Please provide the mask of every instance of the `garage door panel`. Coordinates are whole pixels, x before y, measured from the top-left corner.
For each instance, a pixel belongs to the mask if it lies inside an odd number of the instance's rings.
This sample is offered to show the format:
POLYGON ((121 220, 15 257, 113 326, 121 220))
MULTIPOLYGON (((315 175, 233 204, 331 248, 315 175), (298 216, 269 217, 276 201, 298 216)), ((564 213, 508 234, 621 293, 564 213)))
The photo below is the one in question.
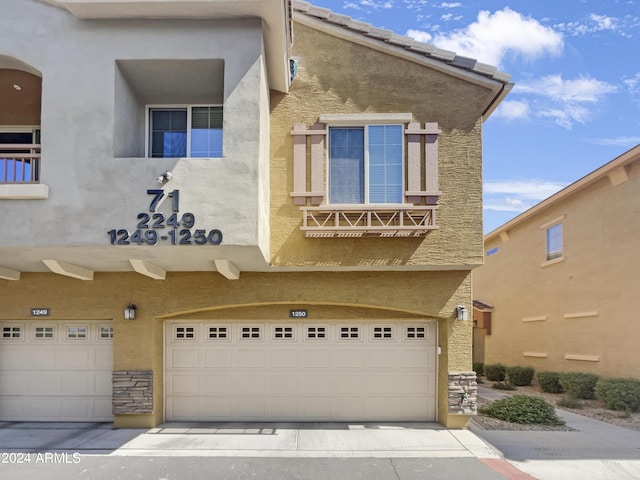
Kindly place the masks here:
POLYGON ((347 325, 323 323, 321 338, 312 324, 228 324, 228 335, 221 341, 197 336, 217 326, 211 322, 189 322, 195 333, 187 350, 184 339, 178 340, 170 333, 186 323, 171 320, 166 326, 166 420, 317 421, 435 420, 436 363, 435 342, 435 322, 389 323, 351 323, 347 325), (196 388, 196 381, 183 385, 175 380, 186 374, 200 378, 196 388))
POLYGON ((364 352, 360 349, 352 349, 348 350, 338 350, 334 352, 334 368, 356 368, 360 369, 364 367, 364 352))
POLYGON ((113 420, 112 407, 112 341, 110 335, 110 321, 52 322, 45 326, 24 321, 21 326, 23 334, 19 339, 0 339, 0 421, 109 421, 113 420), (74 339, 66 337, 67 333, 82 336, 74 339), (100 325, 104 328, 105 336, 100 337, 100 325))
POLYGON ((74 371, 66 371, 60 373, 60 380, 62 391, 67 395, 91 395, 95 393, 95 379, 92 372, 74 371))
POLYGON ((171 357, 171 362, 170 364, 171 368, 198 368, 198 350, 195 348, 180 348, 182 349, 173 350, 171 357))
POLYGON ((252 394, 261 394, 265 392, 265 377, 261 374, 255 374, 251 375, 243 374, 239 374, 233 378, 233 392, 241 395, 252 394))
MULTIPOLYGON (((59 369, 60 363, 57 357, 57 353, 60 349, 50 346, 43 346, 37 345, 35 349, 29 349, 30 352, 28 360, 26 364, 32 369, 43 370, 54 370, 59 369)), ((24 365, 16 367, 19 368, 23 368, 26 366, 24 365)))
POLYGON ((332 359, 332 352, 328 349, 314 349, 314 350, 303 351, 303 368, 315 368, 322 369, 331 367, 332 359))
POLYGON ((398 361, 399 357, 397 349, 390 350, 376 348, 371 351, 367 351, 365 357, 367 365, 373 368, 380 369, 393 369, 397 368, 398 361))
POLYGON ((207 375, 204 377, 203 390, 205 394, 232 394, 232 375, 207 375))
POLYGON ((232 367, 232 352, 229 350, 218 349, 212 348, 207 348, 204 352, 204 368, 218 369, 222 368, 227 369, 232 367))
POLYGON ((270 377, 270 385, 269 392, 273 394, 284 394, 295 395, 297 396, 299 387, 298 384, 299 380, 299 376, 296 374, 289 375, 274 375, 270 377))
POLYGON ((237 352, 237 362, 236 366, 239 368, 263 368, 265 365, 265 354, 264 350, 252 349, 239 349, 237 352))
POLYGON ((299 364, 298 353, 300 353, 296 350, 290 349, 277 349, 270 352, 270 357, 269 366, 272 368, 298 368, 299 364))
POLYGON ((325 394, 331 391, 331 376, 327 374, 323 375, 312 375, 306 375, 303 380, 303 394, 325 394))
POLYGON ((181 394, 198 394, 199 390, 198 386, 200 377, 194 374, 190 375, 186 374, 178 374, 172 377, 171 388, 174 393, 181 394))
POLYGON ((331 385, 331 392, 334 392, 339 395, 342 394, 362 394, 364 390, 365 379, 360 375, 344 375, 338 374, 332 378, 331 385))

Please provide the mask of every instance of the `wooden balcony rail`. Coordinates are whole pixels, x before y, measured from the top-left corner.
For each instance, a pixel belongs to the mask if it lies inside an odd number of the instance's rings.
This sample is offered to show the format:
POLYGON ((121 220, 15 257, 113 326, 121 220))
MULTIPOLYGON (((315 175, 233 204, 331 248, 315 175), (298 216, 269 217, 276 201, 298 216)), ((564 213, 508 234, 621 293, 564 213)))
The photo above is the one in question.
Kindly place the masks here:
POLYGON ((416 237, 425 236, 429 231, 437 229, 436 220, 436 214, 437 206, 419 206, 407 204, 408 205, 326 205, 315 207, 301 207, 303 214, 303 223, 301 228, 305 233, 305 237, 360 237, 367 236, 390 237, 416 237))
POLYGON ((0 144, 0 184, 29 183, 39 183, 40 172, 41 144, 0 144))

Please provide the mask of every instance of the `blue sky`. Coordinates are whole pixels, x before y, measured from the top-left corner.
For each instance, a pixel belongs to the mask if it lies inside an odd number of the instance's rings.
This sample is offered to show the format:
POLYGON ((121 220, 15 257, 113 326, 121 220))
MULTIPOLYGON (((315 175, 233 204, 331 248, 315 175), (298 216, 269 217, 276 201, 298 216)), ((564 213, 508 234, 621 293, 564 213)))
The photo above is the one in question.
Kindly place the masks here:
POLYGON ((532 206, 640 143, 640 0, 512 0, 458 1, 402 0, 312 0, 313 4, 437 46, 497 67, 510 75, 515 87, 484 125, 484 232, 488 233, 532 206))

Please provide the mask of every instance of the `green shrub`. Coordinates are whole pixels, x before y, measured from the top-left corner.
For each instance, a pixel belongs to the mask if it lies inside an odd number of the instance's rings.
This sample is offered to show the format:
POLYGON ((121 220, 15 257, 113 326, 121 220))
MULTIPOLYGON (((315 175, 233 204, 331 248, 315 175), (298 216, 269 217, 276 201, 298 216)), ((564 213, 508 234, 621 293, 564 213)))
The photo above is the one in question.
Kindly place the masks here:
POLYGON ((492 388, 500 390, 516 390, 515 386, 507 382, 497 382, 492 385, 492 388))
POLYGON ((504 381, 506 376, 506 367, 499 363, 497 364, 488 364, 484 366, 484 375, 488 381, 504 381))
POLYGON ((557 406, 565 408, 578 409, 582 409, 584 406, 583 402, 577 399, 570 397, 566 396, 562 398, 557 402, 557 406))
POLYGON ((487 406, 480 408, 479 413, 503 420, 523 424, 538 424, 554 426, 564 424, 563 420, 556 415, 554 407, 541 397, 525 395, 516 395, 495 401, 487 406))
POLYGON ((572 397, 578 399, 591 399, 595 398, 594 388, 599 377, 594 374, 578 372, 568 372, 566 373, 561 373, 559 377, 559 383, 567 394, 572 397))
POLYGON ((473 362, 472 370, 477 374, 475 375, 479 376, 483 375, 484 371, 484 363, 482 362, 473 362))
POLYGON ((508 380, 512 385, 519 386, 526 386, 531 384, 535 371, 533 368, 529 367, 514 366, 512 367, 508 367, 506 371, 508 380))
POLYGON ((640 381, 635 379, 613 378, 600 378, 595 385, 595 393, 598 399, 602 400, 606 407, 612 410, 636 412, 640 411, 640 381))
POLYGON ((555 372, 545 371, 543 372, 538 372, 536 375, 537 382, 543 392, 552 393, 562 393, 563 389, 559 382, 560 373, 555 372))

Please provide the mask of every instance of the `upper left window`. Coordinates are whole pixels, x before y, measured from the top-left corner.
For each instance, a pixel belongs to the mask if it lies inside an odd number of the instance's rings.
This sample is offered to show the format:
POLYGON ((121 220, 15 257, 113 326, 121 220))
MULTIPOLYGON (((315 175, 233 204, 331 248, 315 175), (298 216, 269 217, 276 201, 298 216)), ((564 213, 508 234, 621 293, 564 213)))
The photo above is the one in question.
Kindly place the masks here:
POLYGON ((222 158, 222 134, 223 112, 222 106, 205 105, 203 106, 165 106, 149 107, 148 112, 149 125, 148 142, 148 156, 156 158, 182 158, 186 157, 205 158, 222 158))

